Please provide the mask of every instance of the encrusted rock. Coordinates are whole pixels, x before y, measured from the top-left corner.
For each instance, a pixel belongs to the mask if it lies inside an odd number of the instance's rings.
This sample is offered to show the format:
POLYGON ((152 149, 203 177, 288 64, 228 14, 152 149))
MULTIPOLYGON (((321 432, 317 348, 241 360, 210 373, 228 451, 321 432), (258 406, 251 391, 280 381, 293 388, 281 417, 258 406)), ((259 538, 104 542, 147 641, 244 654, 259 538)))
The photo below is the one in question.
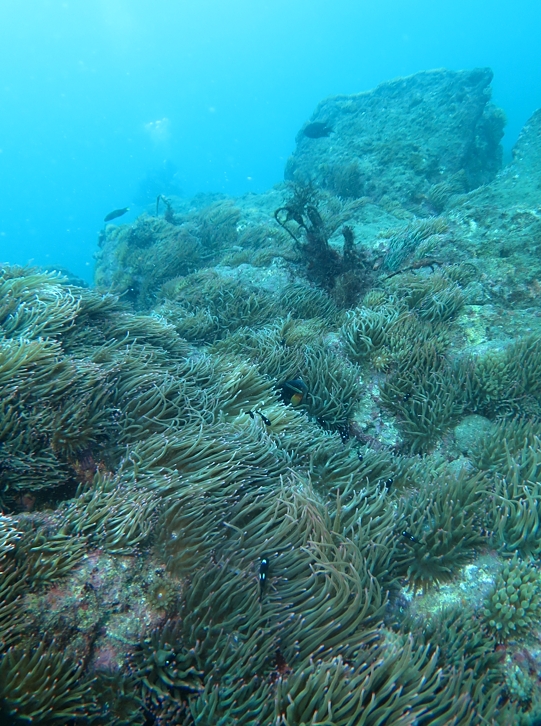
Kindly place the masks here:
POLYGON ((414 209, 427 202, 432 187, 443 182, 466 191, 492 180, 501 166, 502 154, 500 143, 505 122, 503 112, 490 103, 492 71, 487 68, 465 71, 433 70, 383 83, 373 90, 348 96, 334 96, 320 102, 310 120, 310 125, 301 129, 297 137, 297 147, 286 166, 285 179, 301 183, 311 182, 344 197, 357 198, 366 196, 379 202, 384 196, 414 209), (316 123, 324 123, 331 132, 318 138, 312 138, 304 131, 316 123))

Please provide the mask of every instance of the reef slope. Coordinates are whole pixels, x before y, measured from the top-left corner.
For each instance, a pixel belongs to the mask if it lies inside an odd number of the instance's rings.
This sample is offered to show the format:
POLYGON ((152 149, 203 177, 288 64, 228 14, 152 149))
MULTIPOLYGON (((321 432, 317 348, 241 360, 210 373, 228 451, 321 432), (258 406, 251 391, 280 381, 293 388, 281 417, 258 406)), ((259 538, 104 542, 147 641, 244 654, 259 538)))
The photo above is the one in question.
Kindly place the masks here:
POLYGON ((519 138, 511 164, 500 171, 502 114, 489 104, 491 71, 437 71, 387 83, 368 93, 324 101, 312 116, 311 138, 302 131, 286 174, 296 178, 263 194, 232 199, 218 195, 184 199, 164 197, 131 225, 109 225, 100 238, 95 290, 84 289, 53 273, 2 265, 0 296, 0 723, 221 726, 375 725, 432 726, 533 725, 541 716, 541 574, 541 354, 539 258, 541 201, 540 113, 536 112, 519 138))

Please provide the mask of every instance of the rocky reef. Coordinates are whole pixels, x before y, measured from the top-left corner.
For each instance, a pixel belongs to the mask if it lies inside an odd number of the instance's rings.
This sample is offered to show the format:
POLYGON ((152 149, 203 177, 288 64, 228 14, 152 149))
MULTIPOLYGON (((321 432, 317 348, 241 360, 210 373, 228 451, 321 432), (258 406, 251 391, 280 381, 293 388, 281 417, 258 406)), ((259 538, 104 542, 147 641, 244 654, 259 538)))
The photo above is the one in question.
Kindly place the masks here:
POLYGON ((286 166, 286 178, 301 184, 312 183, 344 198, 369 197, 376 202, 399 203, 415 211, 430 209, 432 187, 441 184, 450 184, 463 191, 468 191, 492 180, 500 169, 502 157, 500 144, 505 120, 502 111, 490 103, 490 84, 493 73, 487 68, 458 72, 438 70, 421 73, 382 84, 374 90, 352 96, 338 96, 321 101, 307 125, 297 135, 297 147, 286 166), (310 138, 309 128, 316 123, 325 123, 331 131, 327 137, 310 138))
POLYGON ((525 725, 541 719, 541 571, 541 348, 538 249, 541 239, 541 115, 536 112, 518 140, 512 163, 500 171, 503 114, 489 104, 491 72, 436 70, 384 84, 370 93, 324 100, 300 133, 283 183, 263 195, 163 198, 131 225, 109 225, 101 236, 93 290, 55 273, 3 265, 0 278, 0 723, 222 726, 525 725))

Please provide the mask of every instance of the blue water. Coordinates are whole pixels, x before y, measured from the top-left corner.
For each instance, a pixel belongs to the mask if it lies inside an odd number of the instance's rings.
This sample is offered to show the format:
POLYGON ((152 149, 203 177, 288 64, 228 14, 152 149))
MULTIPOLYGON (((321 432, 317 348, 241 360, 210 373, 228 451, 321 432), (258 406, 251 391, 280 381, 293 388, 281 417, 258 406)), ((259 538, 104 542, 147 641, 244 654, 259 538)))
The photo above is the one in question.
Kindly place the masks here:
POLYGON ((509 151, 525 121, 541 103, 541 2, 534 0, 333 0, 0 0, 0 262, 66 267, 90 282, 97 237, 104 215, 116 207, 130 206, 130 213, 120 221, 133 219, 160 192, 192 195, 198 192, 216 191, 234 195, 249 191, 261 192, 280 181, 298 129, 324 96, 364 91, 385 80, 438 66, 454 69, 489 66, 495 71, 493 100, 505 109, 509 121, 504 144, 509 151))

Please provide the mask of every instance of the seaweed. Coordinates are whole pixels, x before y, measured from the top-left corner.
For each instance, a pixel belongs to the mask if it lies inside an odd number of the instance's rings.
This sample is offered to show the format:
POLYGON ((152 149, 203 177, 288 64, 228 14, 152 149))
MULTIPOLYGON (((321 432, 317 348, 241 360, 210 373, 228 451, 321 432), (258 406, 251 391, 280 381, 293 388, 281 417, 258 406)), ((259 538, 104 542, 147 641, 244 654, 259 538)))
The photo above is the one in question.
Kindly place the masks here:
POLYGON ((342 231, 344 239, 342 255, 329 242, 330 234, 319 211, 315 190, 309 186, 294 185, 289 201, 275 211, 274 216, 278 223, 294 240, 303 260, 307 279, 330 294, 340 307, 349 307, 355 304, 361 293, 371 286, 373 277, 368 256, 356 250, 353 229, 349 226, 344 226, 342 231))

